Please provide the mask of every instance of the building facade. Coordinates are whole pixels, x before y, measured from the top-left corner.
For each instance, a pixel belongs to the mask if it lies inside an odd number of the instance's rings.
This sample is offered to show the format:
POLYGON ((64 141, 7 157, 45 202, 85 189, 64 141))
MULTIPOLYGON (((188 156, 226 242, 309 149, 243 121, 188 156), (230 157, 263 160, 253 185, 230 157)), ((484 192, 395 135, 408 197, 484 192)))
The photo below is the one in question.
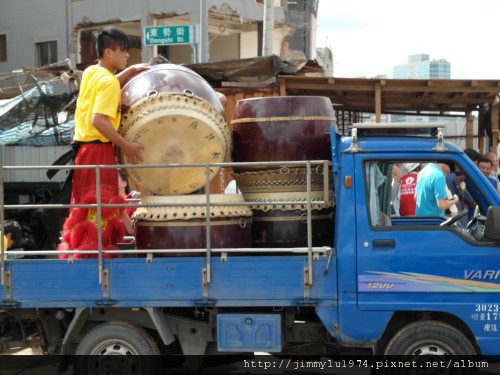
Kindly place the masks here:
MULTIPOLYGON (((2 0, 0 15, 0 73, 9 73, 16 69, 37 67, 68 59, 75 65, 87 65, 95 62, 96 57, 94 38, 95 31, 107 26, 117 27, 126 33, 131 40, 130 63, 144 62, 154 55, 161 54, 173 62, 186 64, 247 58, 262 55, 263 23, 264 0, 137 0, 133 1, 115 0, 2 0), (194 27, 187 44, 180 43, 165 45, 145 45, 146 27, 161 26, 173 27, 186 25, 194 27)), ((296 31, 292 26, 287 24, 285 14, 290 0, 272 0, 274 5, 274 27, 272 31, 272 53, 286 60, 296 55, 294 49, 298 49, 307 58, 315 58, 314 46, 315 32, 310 32, 307 38, 290 46, 289 39, 296 31)), ((310 15, 304 17, 308 20, 306 29, 311 30, 315 28, 315 14, 312 10, 310 15)))
POLYGON ((289 39, 289 44, 290 50, 304 53, 304 57, 312 58, 316 58, 316 31, 317 27, 316 23, 319 0, 288 0, 287 8, 285 12, 285 21, 287 25, 293 26, 294 30, 289 39))
POLYGON ((316 50, 317 56, 316 54, 316 59, 320 66, 324 69, 324 73, 321 73, 328 76, 333 76, 333 71, 334 61, 333 54, 330 48, 326 47, 322 47, 324 48, 317 48, 316 50))
MULTIPOLYGON (((407 64, 397 65, 393 67, 393 78, 398 79, 451 79, 451 65, 446 59, 432 60, 431 61, 428 54, 419 54, 409 56, 407 64)), ((453 113, 448 113, 446 117, 439 117, 423 113, 420 115, 407 116, 401 115, 391 115, 391 122, 411 121, 416 122, 433 122, 438 121, 446 123, 445 136, 448 141, 452 142, 461 148, 465 148, 466 138, 466 119, 461 115, 454 116, 453 113)), ((474 134, 478 134, 478 129, 477 116, 473 116, 473 129, 474 134)), ((478 142, 477 137, 474 137, 473 145, 477 148, 478 142)))
POLYGON ((408 63, 394 66, 393 71, 393 78, 398 79, 451 79, 451 64, 444 59, 434 60, 430 60, 428 54, 418 54, 409 56, 408 63))

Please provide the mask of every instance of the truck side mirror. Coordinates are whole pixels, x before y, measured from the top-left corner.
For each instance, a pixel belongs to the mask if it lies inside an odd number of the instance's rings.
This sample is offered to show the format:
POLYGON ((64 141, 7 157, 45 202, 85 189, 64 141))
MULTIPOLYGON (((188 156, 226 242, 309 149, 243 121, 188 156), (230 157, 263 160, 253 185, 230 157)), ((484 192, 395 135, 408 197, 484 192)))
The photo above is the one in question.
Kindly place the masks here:
POLYGON ((486 220, 484 232, 484 237, 493 240, 500 241, 500 207, 495 207, 491 206, 488 210, 486 220))

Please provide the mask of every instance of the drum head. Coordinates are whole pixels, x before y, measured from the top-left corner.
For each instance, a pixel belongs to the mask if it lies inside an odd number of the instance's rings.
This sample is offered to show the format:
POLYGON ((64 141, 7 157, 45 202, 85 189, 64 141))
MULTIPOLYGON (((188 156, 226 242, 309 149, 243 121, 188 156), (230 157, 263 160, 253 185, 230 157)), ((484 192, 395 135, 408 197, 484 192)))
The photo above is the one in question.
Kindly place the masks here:
MULTIPOLYGON (((124 113, 119 130, 123 137, 129 141, 141 143, 144 147, 142 154, 142 161, 137 165, 156 164, 200 164, 224 162, 229 153, 230 145, 230 138, 228 128, 224 119, 216 109, 208 102, 200 98, 183 94, 161 93, 152 92, 146 97, 135 103, 124 113)), ((188 194, 206 185, 206 167, 146 168, 128 168, 128 175, 136 184, 156 194, 165 195, 188 194)), ((214 168, 209 170, 210 180, 216 175, 220 168, 214 168)), ((119 157, 122 164, 126 164, 125 157, 122 153, 119 157)))

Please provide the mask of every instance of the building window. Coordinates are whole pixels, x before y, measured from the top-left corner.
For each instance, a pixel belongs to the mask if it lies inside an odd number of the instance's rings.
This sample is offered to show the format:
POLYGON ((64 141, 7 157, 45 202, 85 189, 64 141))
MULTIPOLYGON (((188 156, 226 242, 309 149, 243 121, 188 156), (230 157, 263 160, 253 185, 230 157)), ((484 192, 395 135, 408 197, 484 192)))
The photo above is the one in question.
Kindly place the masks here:
POLYGON ((48 65, 57 62, 57 41, 51 41, 49 42, 43 42, 35 44, 36 52, 36 64, 38 67, 48 65))
POLYGON ((7 61, 7 44, 6 35, 4 34, 0 34, 0 62, 4 62, 7 61))

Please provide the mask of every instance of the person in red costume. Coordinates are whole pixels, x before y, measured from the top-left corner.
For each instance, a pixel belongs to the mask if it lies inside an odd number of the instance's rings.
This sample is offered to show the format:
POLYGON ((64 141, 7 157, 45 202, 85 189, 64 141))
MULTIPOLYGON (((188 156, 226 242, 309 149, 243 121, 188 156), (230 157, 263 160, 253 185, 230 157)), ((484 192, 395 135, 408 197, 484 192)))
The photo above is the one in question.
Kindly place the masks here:
MULTIPOLYGON (((117 130, 121 119, 121 88, 130 78, 149 68, 149 64, 139 64, 126 68, 129 56, 129 41, 126 34, 116 28, 104 28, 97 36, 96 45, 98 57, 98 63, 87 68, 83 73, 75 115, 75 133, 74 137, 75 165, 117 165, 114 147, 119 147, 126 158, 127 163, 135 164, 141 161, 140 155, 143 145, 128 141, 119 134, 117 130)), ((118 250, 117 244, 124 236, 125 230, 121 220, 123 213, 123 208, 106 207, 101 209, 101 222, 98 224, 98 213, 95 207, 87 208, 73 207, 63 226, 62 241, 58 246, 58 250, 98 250, 98 228, 102 227, 102 250, 118 250)), ((74 169, 72 177, 71 204, 95 204, 97 200, 96 170, 92 168, 86 169, 74 169)), ((118 171, 113 168, 101 168, 99 190, 102 204, 125 204, 125 199, 118 194, 118 171)), ((96 254, 76 254, 75 258, 97 257, 96 254)), ((105 253, 103 257, 117 257, 121 254, 105 253)), ((61 254, 59 258, 66 258, 66 254, 61 254)))

